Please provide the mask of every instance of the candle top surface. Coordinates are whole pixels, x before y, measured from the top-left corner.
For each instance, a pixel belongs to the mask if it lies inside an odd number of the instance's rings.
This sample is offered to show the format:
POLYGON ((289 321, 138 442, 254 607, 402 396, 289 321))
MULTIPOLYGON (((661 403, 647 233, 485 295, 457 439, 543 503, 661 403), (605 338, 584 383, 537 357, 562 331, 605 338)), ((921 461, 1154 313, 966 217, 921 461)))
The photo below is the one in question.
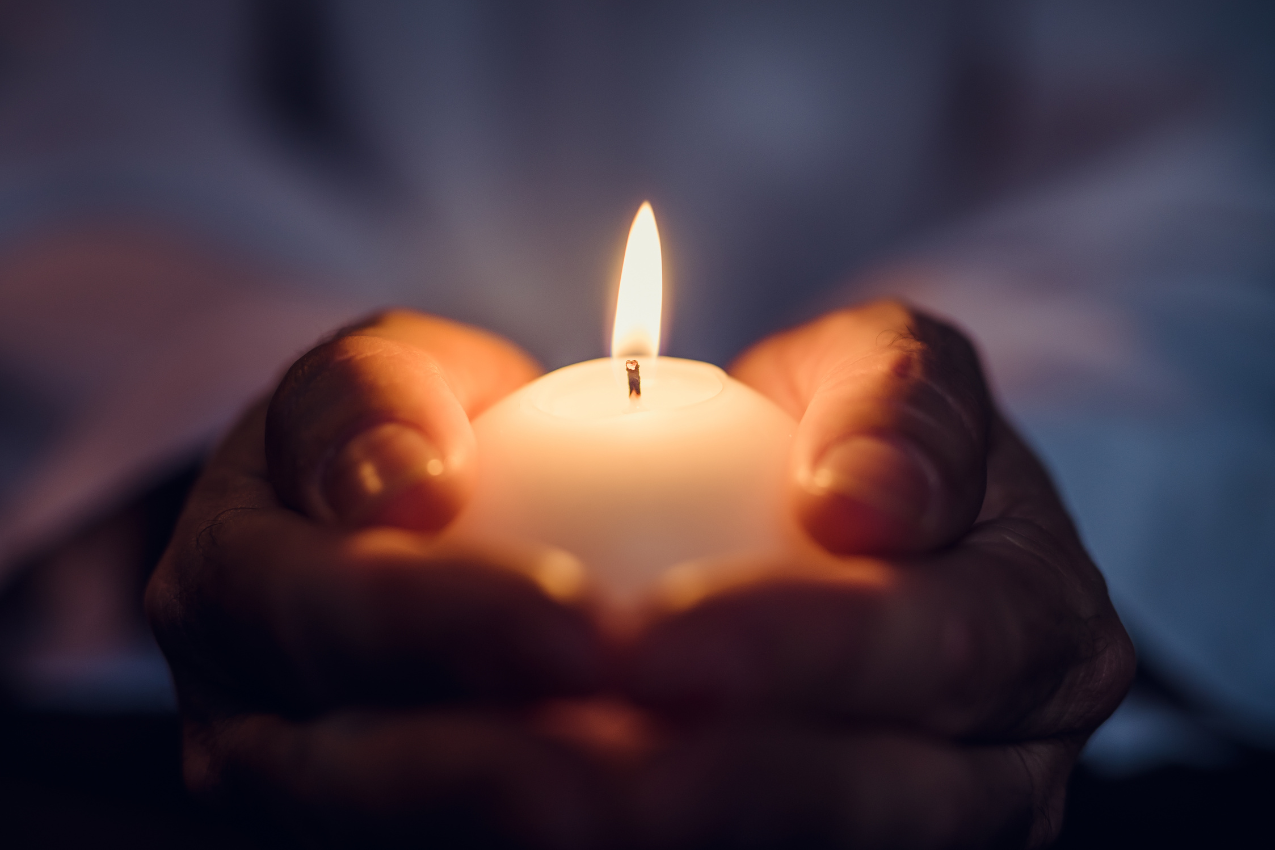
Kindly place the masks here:
POLYGON ((625 361, 618 358, 603 358, 567 366, 540 378, 524 389, 523 404, 556 417, 575 420, 594 419, 676 410, 707 401, 721 394, 727 379, 726 374, 713 364, 677 358, 641 358, 641 397, 630 397, 625 361))

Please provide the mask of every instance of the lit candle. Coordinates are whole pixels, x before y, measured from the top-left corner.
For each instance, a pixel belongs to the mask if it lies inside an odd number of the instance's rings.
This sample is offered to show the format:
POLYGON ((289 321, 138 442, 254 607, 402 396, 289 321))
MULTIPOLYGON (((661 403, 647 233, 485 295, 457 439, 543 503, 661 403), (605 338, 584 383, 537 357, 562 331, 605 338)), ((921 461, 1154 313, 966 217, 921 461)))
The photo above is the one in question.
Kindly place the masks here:
POLYGON ((709 363, 658 356, 663 277, 659 237, 650 204, 643 204, 631 227, 621 276, 610 357, 579 363, 545 375, 499 402, 475 420, 479 479, 472 500, 449 530, 448 537, 488 542, 532 540, 570 552, 583 564, 591 584, 606 600, 622 605, 642 601, 664 578, 711 563, 727 564, 738 556, 776 554, 799 546, 797 532, 783 503, 789 451, 797 422, 769 400, 709 363))

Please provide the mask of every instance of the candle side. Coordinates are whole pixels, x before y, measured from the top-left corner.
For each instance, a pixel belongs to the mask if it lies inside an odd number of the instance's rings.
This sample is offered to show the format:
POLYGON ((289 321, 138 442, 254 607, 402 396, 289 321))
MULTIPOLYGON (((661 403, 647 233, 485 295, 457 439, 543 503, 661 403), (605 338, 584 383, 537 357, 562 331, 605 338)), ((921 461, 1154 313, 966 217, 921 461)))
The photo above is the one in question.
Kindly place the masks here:
POLYGON ((621 605, 642 600, 667 570, 682 562, 720 556, 777 554, 795 549, 797 532, 785 509, 786 477, 795 421, 769 400, 709 364, 662 357, 651 365, 650 379, 644 361, 642 407, 631 406, 611 360, 588 361, 549 374, 498 403, 475 421, 479 474, 474 499, 446 534, 453 539, 478 541, 533 540, 563 548, 580 558, 600 593, 621 605))

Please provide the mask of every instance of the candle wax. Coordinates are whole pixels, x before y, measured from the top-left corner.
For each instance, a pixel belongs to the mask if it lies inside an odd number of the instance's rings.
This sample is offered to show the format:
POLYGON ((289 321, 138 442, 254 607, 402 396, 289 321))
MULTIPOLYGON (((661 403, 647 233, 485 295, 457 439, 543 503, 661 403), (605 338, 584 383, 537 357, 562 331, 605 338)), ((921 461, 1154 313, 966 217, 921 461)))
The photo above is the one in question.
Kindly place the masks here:
POLYGON ((478 453, 478 482, 472 500, 448 531, 449 537, 490 542, 532 540, 561 548, 580 558, 594 587, 613 603, 641 602, 672 566, 702 559, 792 551, 797 535, 784 504, 789 453, 796 422, 775 404, 711 364, 673 358, 640 358, 641 397, 630 397, 623 357, 577 363, 541 377, 494 405, 474 421, 478 453))

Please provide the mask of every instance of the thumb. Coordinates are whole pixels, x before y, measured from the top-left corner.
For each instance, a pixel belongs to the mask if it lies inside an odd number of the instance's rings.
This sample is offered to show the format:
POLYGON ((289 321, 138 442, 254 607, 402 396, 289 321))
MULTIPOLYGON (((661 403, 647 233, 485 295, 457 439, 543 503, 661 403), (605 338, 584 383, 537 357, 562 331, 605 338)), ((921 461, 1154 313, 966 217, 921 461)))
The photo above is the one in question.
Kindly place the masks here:
POLYGON ((795 509, 804 528, 822 545, 838 554, 919 553, 948 544, 965 532, 976 518, 983 502, 991 404, 975 351, 967 339, 954 328, 897 302, 877 302, 858 308, 836 312, 807 325, 767 339, 743 355, 731 370, 800 419, 794 446, 793 475, 795 509))
POLYGON ((421 314, 399 311, 383 314, 316 347, 295 363, 283 378, 270 403, 266 426, 266 449, 271 483, 287 505, 317 519, 354 526, 387 525, 426 531, 441 529, 459 512, 473 487, 475 446, 470 418, 535 375, 538 370, 533 361, 510 343, 477 329, 421 314))

